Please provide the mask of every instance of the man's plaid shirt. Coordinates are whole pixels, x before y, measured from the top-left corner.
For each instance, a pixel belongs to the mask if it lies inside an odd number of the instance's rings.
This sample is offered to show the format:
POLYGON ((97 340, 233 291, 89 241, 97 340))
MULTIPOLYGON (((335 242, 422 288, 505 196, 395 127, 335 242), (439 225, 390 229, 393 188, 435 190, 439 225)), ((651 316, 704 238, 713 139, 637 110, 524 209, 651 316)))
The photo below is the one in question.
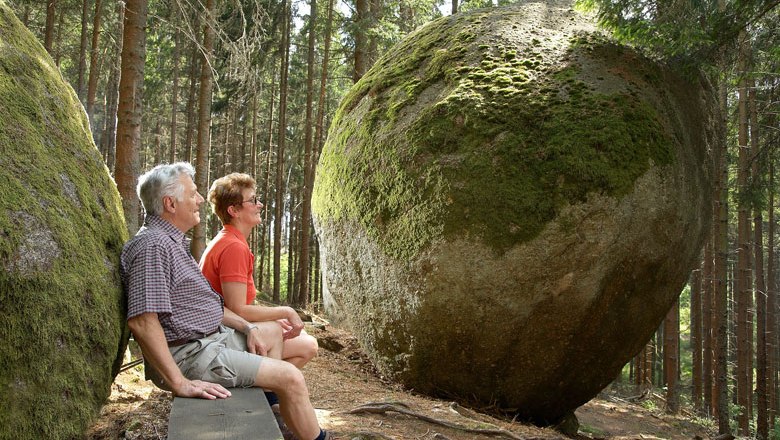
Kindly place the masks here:
POLYGON ((198 265, 189 252, 189 241, 180 230, 159 216, 147 215, 143 226, 134 237, 124 246, 120 259, 120 268, 123 283, 128 300, 128 319, 149 312, 156 313, 168 341, 195 339, 214 332, 218 327, 223 318, 222 298, 215 292, 200 271, 198 265))

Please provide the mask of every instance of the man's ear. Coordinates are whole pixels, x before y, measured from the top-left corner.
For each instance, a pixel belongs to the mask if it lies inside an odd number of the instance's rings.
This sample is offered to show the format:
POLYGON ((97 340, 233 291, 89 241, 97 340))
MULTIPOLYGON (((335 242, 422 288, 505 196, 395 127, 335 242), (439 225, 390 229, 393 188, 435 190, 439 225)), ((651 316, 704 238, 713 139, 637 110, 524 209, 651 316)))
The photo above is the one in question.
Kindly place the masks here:
POLYGON ((171 196, 164 196, 162 200, 163 204, 163 210, 166 212, 175 213, 175 197, 171 196))

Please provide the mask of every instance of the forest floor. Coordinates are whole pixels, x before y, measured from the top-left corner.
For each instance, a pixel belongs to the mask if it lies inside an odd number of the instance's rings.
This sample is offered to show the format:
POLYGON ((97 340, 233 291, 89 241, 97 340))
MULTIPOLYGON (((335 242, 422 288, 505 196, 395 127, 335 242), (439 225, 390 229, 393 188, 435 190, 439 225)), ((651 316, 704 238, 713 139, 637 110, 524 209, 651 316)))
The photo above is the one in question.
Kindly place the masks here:
MULTIPOLYGON (((713 427, 689 415, 671 416, 664 414, 659 394, 650 393, 641 403, 632 403, 626 394, 611 386, 598 396, 578 409, 576 415, 580 423, 578 435, 570 438, 551 428, 544 429, 501 418, 487 410, 468 409, 449 401, 418 395, 382 378, 370 364, 352 335, 346 331, 328 326, 323 328, 306 328, 320 340, 320 355, 307 365, 304 372, 321 426, 337 433, 337 439, 457 440, 498 438, 549 439, 705 439, 715 436, 713 427), (402 405, 417 414, 463 428, 456 429, 397 412, 352 414, 351 410, 368 403, 393 403, 402 405), (504 430, 504 435, 490 435, 466 430, 504 430)), ((159 390, 143 378, 142 367, 136 367, 119 374, 112 387, 112 393, 100 416, 87 434, 87 439, 165 439, 172 398, 170 393, 159 390)))

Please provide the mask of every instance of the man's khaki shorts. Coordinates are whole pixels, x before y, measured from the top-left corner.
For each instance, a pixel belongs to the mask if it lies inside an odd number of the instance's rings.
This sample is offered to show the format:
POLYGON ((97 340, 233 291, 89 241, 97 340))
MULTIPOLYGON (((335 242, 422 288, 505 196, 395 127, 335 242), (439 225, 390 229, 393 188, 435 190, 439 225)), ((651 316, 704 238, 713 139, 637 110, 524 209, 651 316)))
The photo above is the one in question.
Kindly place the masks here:
POLYGON ((191 380, 202 380, 219 384, 228 387, 250 387, 254 385, 263 357, 258 355, 252 354, 247 351, 246 339, 244 335, 224 326, 220 326, 219 331, 213 335, 179 346, 170 348, 171 354, 184 375, 191 380))

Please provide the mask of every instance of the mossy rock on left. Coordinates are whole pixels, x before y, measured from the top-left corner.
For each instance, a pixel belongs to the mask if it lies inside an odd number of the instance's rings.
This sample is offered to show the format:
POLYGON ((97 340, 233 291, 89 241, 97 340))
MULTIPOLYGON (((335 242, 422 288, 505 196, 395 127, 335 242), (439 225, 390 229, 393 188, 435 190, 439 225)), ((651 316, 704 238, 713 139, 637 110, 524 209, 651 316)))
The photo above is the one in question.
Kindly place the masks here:
POLYGON ((68 439, 81 437, 108 396, 126 341, 121 286, 118 271, 118 256, 127 235, 117 190, 91 138, 86 116, 73 90, 65 81, 42 46, 20 22, 4 2, 0 0, 0 191, 0 402, 0 439, 68 439))

